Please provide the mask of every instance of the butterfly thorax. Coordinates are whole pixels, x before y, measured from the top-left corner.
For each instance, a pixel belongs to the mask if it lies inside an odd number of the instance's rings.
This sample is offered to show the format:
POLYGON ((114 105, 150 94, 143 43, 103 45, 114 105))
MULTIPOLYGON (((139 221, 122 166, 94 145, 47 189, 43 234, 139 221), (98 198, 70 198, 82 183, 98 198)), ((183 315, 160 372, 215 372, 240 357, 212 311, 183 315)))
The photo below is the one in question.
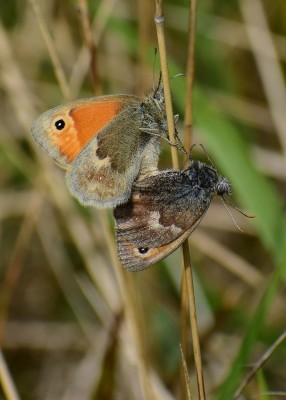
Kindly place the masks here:
POLYGON ((142 128, 141 126, 142 131, 152 135, 152 134, 159 135, 163 134, 165 137, 168 130, 167 125, 165 105, 164 94, 162 84, 152 94, 148 96, 143 100, 141 105, 142 113, 142 128))
POLYGON ((203 163, 198 161, 192 161, 189 167, 184 171, 192 182, 192 186, 199 188, 203 190, 211 193, 211 195, 216 195, 223 196, 224 194, 231 195, 231 186, 227 179, 218 174, 216 169, 212 166, 203 163))

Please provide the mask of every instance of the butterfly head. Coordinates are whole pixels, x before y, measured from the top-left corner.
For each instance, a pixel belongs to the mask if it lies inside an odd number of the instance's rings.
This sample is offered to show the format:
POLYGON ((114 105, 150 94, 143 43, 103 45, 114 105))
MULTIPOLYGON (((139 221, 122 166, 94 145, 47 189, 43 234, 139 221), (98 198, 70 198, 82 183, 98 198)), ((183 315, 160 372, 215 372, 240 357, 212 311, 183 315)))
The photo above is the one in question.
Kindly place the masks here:
POLYGON ((215 191, 217 195, 223 197, 225 194, 229 196, 232 194, 232 188, 230 183, 226 178, 219 175, 218 176, 218 180, 216 186, 216 191, 215 191))

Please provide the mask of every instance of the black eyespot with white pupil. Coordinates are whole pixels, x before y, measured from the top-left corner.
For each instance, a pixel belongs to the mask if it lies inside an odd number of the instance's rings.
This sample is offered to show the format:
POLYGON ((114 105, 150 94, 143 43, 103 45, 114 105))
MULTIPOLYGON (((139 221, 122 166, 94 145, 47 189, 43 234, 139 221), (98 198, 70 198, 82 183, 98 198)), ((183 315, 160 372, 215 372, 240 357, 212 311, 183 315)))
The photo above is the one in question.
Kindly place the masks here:
POLYGON ((65 121, 62 119, 60 119, 55 122, 55 126, 57 130, 61 130, 64 129, 65 125, 65 121))
POLYGON ((146 254, 149 250, 149 248, 147 247, 139 247, 138 250, 140 254, 146 254))

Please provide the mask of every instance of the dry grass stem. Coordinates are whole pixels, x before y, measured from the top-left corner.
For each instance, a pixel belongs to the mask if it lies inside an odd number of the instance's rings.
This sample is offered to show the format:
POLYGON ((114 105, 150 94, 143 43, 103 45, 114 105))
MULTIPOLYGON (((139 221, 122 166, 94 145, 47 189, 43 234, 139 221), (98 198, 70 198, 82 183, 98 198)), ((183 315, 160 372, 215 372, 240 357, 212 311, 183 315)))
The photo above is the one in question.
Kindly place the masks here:
MULTIPOLYGON (((76 98, 88 71, 90 64, 90 53, 84 44, 79 51, 78 56, 74 63, 73 68, 69 80, 69 86, 71 91, 76 98)), ((92 23, 92 35, 94 44, 97 48, 99 44, 109 19, 111 15, 118 0, 102 0, 95 16, 92 23)))
MULTIPOLYGON (((187 56, 186 79, 186 90, 185 113, 185 121, 184 126, 185 132, 184 136, 185 138, 184 142, 186 151, 189 152, 191 148, 192 140, 192 93, 194 77, 194 48, 195 42, 194 38, 195 34, 196 0, 190 1, 189 10, 189 36, 187 56)), ((188 310, 186 278, 185 268, 182 274, 181 297, 181 350, 186 358, 188 354, 187 344, 188 328, 187 318, 186 320, 188 310)), ((181 386, 183 389, 183 379, 185 379, 185 369, 183 364, 181 367, 181 386)), ((184 262, 183 269, 185 264, 184 262)))
POLYGON ((187 55, 186 77, 185 112, 184 128, 185 132, 184 136, 185 138, 185 147, 187 151, 190 151, 192 144, 192 133, 193 115, 192 94, 194 81, 195 69, 195 46, 196 24, 196 14, 197 0, 190 0, 189 4, 189 31, 188 38, 189 36, 187 55))
POLYGON ((35 224, 41 209, 43 201, 42 194, 33 192, 30 199, 29 206, 25 213, 21 227, 18 234, 10 260, 6 268, 3 286, 0 297, 0 347, 2 347, 5 334, 5 323, 6 323, 9 310, 9 306, 13 295, 13 292, 18 281, 26 253, 28 252, 31 236, 33 233, 35 224))
POLYGON ((93 37, 92 29, 89 17, 88 7, 87 0, 79 0, 79 7, 80 13, 84 36, 90 57, 90 67, 89 67, 91 74, 91 78, 94 91, 95 95, 101 95, 102 91, 100 79, 98 70, 97 59, 97 50, 94 38, 93 37))
POLYGON ((190 400, 192 399, 191 391, 191 387, 188 370, 187 364, 182 347, 183 346, 180 346, 181 356, 183 368, 185 380, 185 385, 187 393, 187 399, 190 400))
POLYGON ((102 219, 102 225, 104 237, 112 260, 112 264, 115 275, 116 276, 125 312, 126 312, 126 321, 132 336, 136 348, 137 358, 137 363, 140 381, 141 381, 141 387, 144 395, 143 398, 147 400, 153 400, 153 390, 151 382, 148 364, 143 337, 142 336, 142 322, 140 318, 140 305, 134 290, 134 283, 131 274, 125 270, 119 262, 117 256, 114 246, 114 241, 112 236, 107 228, 108 226, 107 213, 100 213, 100 219, 102 219))
POLYGON ((4 357, 2 351, 0 351, 0 379, 2 386, 2 388, 7 400, 20 400, 20 398, 9 370, 4 357))
MULTIPOLYGON (((185 275, 187 283, 186 286, 187 290, 191 327, 193 342, 194 356, 196 369, 199 398, 201 400, 205 400, 205 394, 203 374, 201 356, 196 312, 195 297, 193 287, 189 250, 188 243, 186 240, 182 245, 183 253, 185 275)), ((155 0, 155 22, 157 33, 158 42, 163 80, 168 127, 170 140, 175 143, 175 129, 169 79, 166 50, 164 30, 163 1, 155 0)), ((179 166, 177 150, 175 147, 171 146, 171 153, 173 165, 177 170, 179 166)), ((187 342, 183 337, 183 343, 187 342)), ((183 327, 188 327, 185 323, 183 327)))
POLYGON ((272 38, 263 6, 260 0, 244 0, 240 2, 240 7, 245 21, 245 25, 258 70, 262 81, 265 93, 276 129, 285 156, 286 154, 286 116, 281 114, 285 107, 286 101, 286 96, 285 83, 282 70, 279 61, 278 57, 272 38), (271 55, 271 57, 264 58, 259 50, 261 46, 265 49, 267 49, 267 53, 271 55), (257 31, 256 26, 260 27, 260 31, 257 31), (277 108, 280 110, 277 113, 277 108))
MULTIPOLYGON (((176 143, 175 138, 175 130, 173 108, 172 104, 169 77, 167 58, 165 39, 164 30, 163 2, 164 1, 159 0, 155 0, 155 17, 154 17, 157 34, 158 45, 160 58, 161 67, 164 90, 166 109, 168 128, 169 137, 172 143, 176 143)), ((171 152, 172 162, 174 169, 179 169, 179 162, 178 157, 177 150, 175 146, 170 146, 171 152)))
MULTIPOLYGON (((59 245, 61 243, 59 230, 56 224, 56 220, 51 211, 49 214, 49 229, 47 229, 46 218, 44 218, 38 222, 37 228, 43 249, 52 270, 67 302, 70 306, 79 324, 90 344, 93 345, 94 339, 94 332, 91 328, 90 322, 88 322, 89 318, 87 318, 89 308, 87 303, 83 301, 80 290, 73 277, 73 272, 71 268, 71 262, 63 247, 59 245)), ((107 324, 111 319, 110 311, 108 308, 105 316, 107 324)), ((101 313, 94 310, 96 315, 100 317, 101 313)), ((98 309, 100 307, 100 303, 97 306, 98 309)))
MULTIPOLYGON (((256 373, 267 361, 280 344, 286 339, 286 331, 284 331, 278 338, 267 350, 262 356, 254 365, 251 369, 247 374, 239 387, 235 393, 235 395, 234 400, 237 400, 240 396, 247 385, 256 373)), ((285 391, 283 395, 286 395, 285 391)))
POLYGON ((149 3, 144 0, 139 0, 137 12, 138 12, 138 24, 139 22, 138 31, 139 40, 138 47, 138 55, 137 80, 137 91, 140 95, 144 94, 147 86, 147 82, 149 82, 149 69, 146 62, 146 57, 147 51, 151 41, 152 24, 152 9, 149 3))
MULTIPOLYGON (((189 314, 188 316, 189 311, 188 298, 186 276, 184 265, 184 260, 182 260, 182 264, 181 271, 182 269, 181 280, 181 312, 180 319, 181 323, 180 330, 180 340, 181 344, 180 345, 181 351, 187 363, 189 354, 188 347, 188 342, 190 321, 189 314)), ((181 398, 185 399, 186 395, 186 378, 185 374, 186 374, 185 368, 183 362, 180 365, 180 378, 181 398)))
POLYGON ((184 266, 186 281, 188 300, 189 309, 190 317, 190 323, 192 336, 194 357, 196 371, 198 390, 199 400, 205 400, 205 392, 203 370, 201 354, 199 337, 199 333, 197 319, 197 315, 194 289, 192 268, 191 267, 189 250, 186 240, 185 244, 187 245, 183 246, 184 266))
POLYGON ((66 77, 65 76, 60 60, 58 56, 54 42, 48 30, 44 20, 41 14, 41 12, 38 4, 38 0, 29 0, 37 20, 42 34, 47 47, 49 52, 50 57, 54 67, 54 70, 62 92, 64 96, 65 100, 71 99, 71 94, 66 77))

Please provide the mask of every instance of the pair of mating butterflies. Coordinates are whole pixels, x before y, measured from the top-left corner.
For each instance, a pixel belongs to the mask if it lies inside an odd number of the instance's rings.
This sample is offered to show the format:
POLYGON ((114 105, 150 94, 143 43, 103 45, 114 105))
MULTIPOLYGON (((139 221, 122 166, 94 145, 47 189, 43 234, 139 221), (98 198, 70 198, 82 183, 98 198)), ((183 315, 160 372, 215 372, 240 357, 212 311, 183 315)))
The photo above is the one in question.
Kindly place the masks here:
POLYGON ((155 92, 143 99, 132 95, 110 95, 79 100, 51 109, 40 116, 32 125, 32 134, 34 138, 44 150, 58 165, 67 170, 66 175, 67 186, 72 195, 84 206, 113 207, 116 224, 116 238, 119 257, 123 265, 129 270, 143 270, 164 258, 175 250, 192 232, 200 222, 207 210, 214 195, 230 194, 231 190, 229 182, 218 174, 214 167, 197 161, 191 161, 189 167, 182 171, 171 170, 161 171, 157 169, 160 147, 160 137, 168 137, 163 89, 161 84, 155 92))

